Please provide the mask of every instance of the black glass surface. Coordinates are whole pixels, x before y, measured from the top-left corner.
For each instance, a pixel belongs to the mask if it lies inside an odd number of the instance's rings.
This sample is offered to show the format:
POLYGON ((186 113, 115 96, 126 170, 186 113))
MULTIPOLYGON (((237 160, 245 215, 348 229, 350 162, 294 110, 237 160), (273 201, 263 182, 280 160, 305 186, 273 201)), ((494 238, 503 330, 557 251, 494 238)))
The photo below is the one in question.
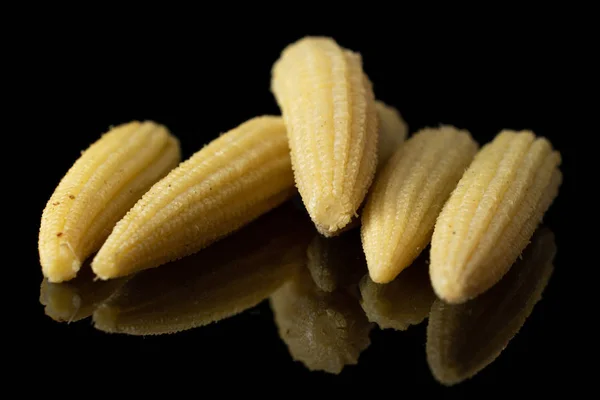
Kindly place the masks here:
POLYGON ((480 44, 472 32, 415 39, 416 32, 391 32, 381 34, 331 29, 266 32, 251 31, 229 36, 182 27, 180 33, 112 34, 90 36, 85 46, 64 39, 67 31, 40 39, 39 54, 48 60, 42 74, 36 75, 36 109, 45 129, 35 136, 36 174, 27 175, 34 187, 25 222, 27 249, 19 260, 19 285, 26 312, 19 311, 23 371, 33 370, 48 386, 68 387, 71 381, 145 382, 144 387, 174 382, 206 386, 225 378, 225 387, 248 381, 244 388, 272 387, 272 382, 294 382, 289 388, 310 389, 319 386, 388 388, 399 396, 417 385, 441 393, 466 393, 481 387, 541 389, 570 383, 583 367, 573 361, 580 341, 569 322, 577 305, 575 228, 571 216, 577 148, 568 130, 557 121, 564 103, 551 83, 563 76, 555 64, 554 41, 526 30, 487 37, 480 44), (256 115, 280 113, 269 89, 271 66, 286 45, 308 33, 334 36, 342 45, 360 52, 377 97, 399 109, 411 132, 444 123, 468 130, 481 145, 488 142, 502 129, 528 129, 548 138, 562 155, 564 182, 556 199, 522 257, 498 285, 462 307, 446 305, 435 298, 427 274, 427 250, 386 289, 369 282, 357 228, 337 238, 325 239, 317 234, 297 197, 227 238, 184 260, 114 281, 96 282, 87 264, 74 281, 57 285, 43 281, 36 248, 40 214, 55 186, 82 151, 110 126, 136 119, 150 119, 165 124, 180 139, 185 159, 212 139, 256 115))

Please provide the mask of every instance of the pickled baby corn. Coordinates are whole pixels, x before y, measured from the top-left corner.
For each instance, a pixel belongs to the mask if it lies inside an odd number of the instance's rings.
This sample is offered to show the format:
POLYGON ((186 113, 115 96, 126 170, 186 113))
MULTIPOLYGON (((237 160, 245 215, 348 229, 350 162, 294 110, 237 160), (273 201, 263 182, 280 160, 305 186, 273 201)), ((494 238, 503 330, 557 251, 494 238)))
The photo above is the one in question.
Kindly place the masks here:
POLYGON ((72 279, 77 273, 85 259, 99 249, 117 222, 154 183, 163 177, 180 162, 179 142, 165 127, 149 121, 145 122, 133 121, 113 128, 87 149, 74 164, 60 182, 48 202, 42 214, 38 245, 41 265, 44 276, 51 282, 60 282, 72 279))
POLYGON ((180 165, 152 187, 118 223, 107 240, 93 260, 92 267, 98 277, 106 279, 127 275, 137 271, 157 266, 193 253, 234 231, 282 203, 294 193, 293 177, 284 124, 280 117, 265 116, 253 118, 219 137, 180 165))
POLYGON ((320 233, 326 236, 334 235, 348 224, 357 211, 362 202, 374 176, 377 161, 378 121, 372 85, 363 71, 361 55, 340 47, 333 39, 321 37, 306 37, 287 47, 273 67, 271 88, 280 107, 287 129, 296 185, 308 212, 320 233))
POLYGON ((401 116, 397 109, 384 103, 376 99, 376 108, 379 121, 378 160, 377 169, 381 168, 400 146, 405 141, 408 134, 408 126, 401 116))
POLYGON ((517 261, 500 282, 484 294, 466 303, 451 305, 437 299, 432 306, 427 329, 426 353, 429 367, 436 380, 446 385, 453 385, 473 376, 493 362, 502 352, 524 324, 538 302, 553 272, 553 261, 556 251, 553 232, 543 227, 534 234, 531 243, 523 253, 523 258, 517 261))
POLYGON ((536 138, 532 132, 526 131, 517 132, 504 130, 493 141, 482 148, 450 197, 437 220, 432 239, 430 273, 433 288, 439 297, 449 303, 461 303, 482 293, 499 281, 527 245, 535 229, 557 195, 563 177, 558 167, 561 161, 560 154, 552 149, 550 142, 544 138, 536 138))
POLYGON ((391 281, 405 268, 410 265, 430 241, 436 219, 447 199, 476 153, 478 146, 467 131, 457 129, 449 125, 434 129, 428 128, 418 132, 402 145, 383 168, 373 185, 361 217, 362 221, 361 233, 363 246, 371 279, 377 283, 386 283, 391 281))

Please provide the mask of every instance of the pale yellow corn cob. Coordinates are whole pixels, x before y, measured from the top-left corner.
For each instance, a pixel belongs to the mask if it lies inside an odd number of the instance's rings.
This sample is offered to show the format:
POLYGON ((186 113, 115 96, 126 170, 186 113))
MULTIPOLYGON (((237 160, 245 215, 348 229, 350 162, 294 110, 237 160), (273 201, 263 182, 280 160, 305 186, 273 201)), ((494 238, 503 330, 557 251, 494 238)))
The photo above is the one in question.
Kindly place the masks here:
POLYGON ((436 297, 431 287, 428 270, 428 264, 429 256, 428 252, 423 252, 413 264, 391 282, 386 284, 373 283, 367 273, 360 282, 361 305, 369 320, 376 323, 382 329, 406 330, 409 326, 420 324, 427 316, 436 297))
POLYGON ((319 234, 316 234, 307 249, 307 267, 314 281, 318 288, 326 292, 332 292, 338 289, 351 291, 358 283, 362 277, 366 272, 366 264, 360 241, 360 231, 356 229, 332 238, 326 238, 319 234))
POLYGON ((91 259, 87 259, 78 274, 77 277, 67 282, 57 283, 51 283, 45 278, 42 283, 40 289, 40 302, 45 308, 45 314, 57 322, 75 322, 90 317, 97 308, 114 294, 119 288, 125 284, 128 278, 115 279, 108 281, 96 281, 90 266, 91 259))
POLYGON ((495 360, 518 332, 532 312, 535 305, 540 299, 553 271, 553 260, 556 250, 553 233, 544 228, 537 231, 523 255, 501 281, 487 292, 476 298, 463 304, 451 305, 437 299, 432 307, 427 330, 426 354, 430 369, 437 380, 446 385, 453 385, 473 376, 495 360))
POLYGON ((135 335, 152 335, 174 333, 206 325, 240 313, 256 305, 268 297, 304 264, 306 248, 314 229, 309 219, 300 211, 287 204, 261 217, 232 235, 195 254, 173 262, 163 268, 156 268, 140 272, 94 313, 94 322, 97 329, 108 332, 135 335))
POLYGON ((391 281, 405 268, 410 265, 430 241, 436 219, 447 199, 471 161, 478 147, 468 132, 449 126, 442 126, 435 129, 427 128, 418 132, 400 147, 378 175, 372 187, 362 214, 362 240, 371 279, 377 283, 386 283, 391 281))
POLYGON ((113 231, 94 259, 91 267, 99 278, 106 279, 122 276, 141 270, 157 266, 193 253, 243 226, 259 216, 282 203, 294 193, 293 177, 284 124, 280 117, 265 116, 254 118, 217 138, 169 173, 165 178, 155 184, 116 225, 113 231))
POLYGON ((75 277, 84 260, 98 250, 110 233, 116 223, 154 183, 163 177, 180 162, 179 142, 164 126, 151 122, 139 122, 136 121, 114 127, 84 152, 59 183, 43 211, 39 235, 39 252, 41 265, 44 276, 51 282, 61 282, 75 277))
POLYGON ((363 71, 361 55, 340 47, 333 39, 321 37, 307 37, 287 47, 273 67, 271 88, 281 109, 287 128, 296 184, 308 212, 320 233, 330 237, 348 224, 359 208, 373 179, 377 162, 378 122, 372 85, 363 71))
POLYGON ((408 126, 396 108, 386 105, 383 101, 376 100, 376 106, 379 122, 378 158, 378 169, 382 167, 387 161, 401 145, 405 141, 408 134, 408 126))
POLYGON ((430 275, 433 287, 438 297, 450 303, 461 303, 482 293, 499 281, 524 249, 543 216, 557 195, 562 178, 559 167, 561 160, 560 154, 552 149, 550 142, 543 138, 536 139, 533 133, 528 131, 502 131, 493 141, 482 148, 452 194, 437 220, 432 239, 430 275))
POLYGON ((359 356, 370 344, 369 334, 374 325, 369 323, 360 306, 357 298, 341 289, 330 293, 322 291, 315 285, 307 268, 303 268, 296 276, 281 287, 271 296, 270 301, 280 336, 286 344, 293 359, 302 362, 309 370, 319 370, 338 375, 346 365, 357 364, 359 356))

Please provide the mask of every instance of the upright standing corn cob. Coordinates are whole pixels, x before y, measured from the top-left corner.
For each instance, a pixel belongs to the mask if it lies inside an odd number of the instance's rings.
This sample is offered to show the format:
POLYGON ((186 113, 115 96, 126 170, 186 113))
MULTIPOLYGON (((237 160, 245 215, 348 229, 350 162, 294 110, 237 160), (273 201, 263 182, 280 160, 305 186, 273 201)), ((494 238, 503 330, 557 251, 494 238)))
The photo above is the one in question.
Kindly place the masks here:
POLYGON ((288 134, 296 183, 308 212, 320 233, 326 236, 333 235, 348 224, 362 202, 374 176, 377 160, 378 122, 372 85, 362 70, 362 60, 360 55, 344 49, 330 38, 307 37, 287 47, 273 67, 272 90, 282 111, 288 134))
POLYGON ((376 99, 376 107, 379 121, 378 160, 377 170, 379 170, 396 151, 405 140, 408 134, 408 126, 401 116, 398 110, 376 99))
POLYGON ((461 303, 482 293, 499 281, 529 242, 530 238, 557 194, 562 178, 559 167, 561 160, 560 154, 552 149, 550 142, 543 138, 536 139, 533 133, 528 131, 502 131, 493 141, 482 148, 454 191, 437 220, 432 239, 430 275, 433 287, 438 296, 449 303, 461 303))
POLYGON ((477 150, 478 146, 469 133, 449 126, 443 126, 437 129, 424 129, 414 135, 396 152, 378 175, 369 195, 362 216, 362 240, 371 279, 377 283, 386 283, 391 281, 405 268, 410 265, 430 241, 436 219, 447 199, 471 161, 477 150))
POLYGON ((107 279, 125 275, 144 269, 151 268, 196 252, 211 243, 234 231, 288 199, 294 192, 293 177, 284 124, 280 117, 265 116, 252 119, 216 139, 178 167, 148 191, 117 225, 93 261, 92 268, 100 278, 107 279))
POLYGON ((452 305, 437 299, 431 308, 427 330, 426 354, 430 370, 438 381, 446 385, 453 385, 473 376, 495 360, 519 331, 540 299, 553 271, 553 261, 556 251, 553 233, 545 228, 537 231, 522 256, 496 286, 487 292, 471 301, 461 304, 452 305))
POLYGON ((39 253, 43 273, 49 282, 59 282, 71 279, 76 275, 84 260, 99 248, 110 233, 115 224, 153 184, 164 176, 180 162, 179 142, 164 126, 149 122, 140 123, 136 121, 113 128, 85 151, 75 163, 60 182, 43 211, 39 235, 39 253))

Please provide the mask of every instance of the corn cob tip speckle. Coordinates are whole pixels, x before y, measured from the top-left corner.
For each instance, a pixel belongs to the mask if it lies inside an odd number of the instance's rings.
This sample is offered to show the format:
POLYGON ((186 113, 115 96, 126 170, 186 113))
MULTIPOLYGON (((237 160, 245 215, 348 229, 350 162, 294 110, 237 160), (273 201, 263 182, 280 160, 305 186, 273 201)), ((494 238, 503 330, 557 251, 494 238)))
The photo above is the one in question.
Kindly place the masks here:
POLYGON ((42 213, 38 244, 41 268, 44 276, 51 282, 57 283, 73 279, 88 256, 98 250, 116 223, 153 184, 164 176, 180 162, 179 141, 162 125, 149 121, 132 121, 112 128, 82 153, 79 158, 60 181, 42 213))
POLYGON ((498 282, 516 260, 527 245, 534 231, 557 195, 563 177, 559 169, 561 158, 547 139, 535 136, 531 131, 516 131, 504 130, 498 134, 494 140, 483 147, 465 173, 437 219, 432 239, 430 273, 432 284, 437 296, 448 303, 462 303, 481 294, 498 282))
POLYGON ((372 84, 363 71, 361 55, 338 46, 334 39, 323 37, 306 37, 286 47, 272 69, 271 89, 279 105, 286 125, 296 185, 309 214, 319 232, 325 236, 334 236, 352 220, 363 200, 374 176, 377 163, 378 121, 372 84))

